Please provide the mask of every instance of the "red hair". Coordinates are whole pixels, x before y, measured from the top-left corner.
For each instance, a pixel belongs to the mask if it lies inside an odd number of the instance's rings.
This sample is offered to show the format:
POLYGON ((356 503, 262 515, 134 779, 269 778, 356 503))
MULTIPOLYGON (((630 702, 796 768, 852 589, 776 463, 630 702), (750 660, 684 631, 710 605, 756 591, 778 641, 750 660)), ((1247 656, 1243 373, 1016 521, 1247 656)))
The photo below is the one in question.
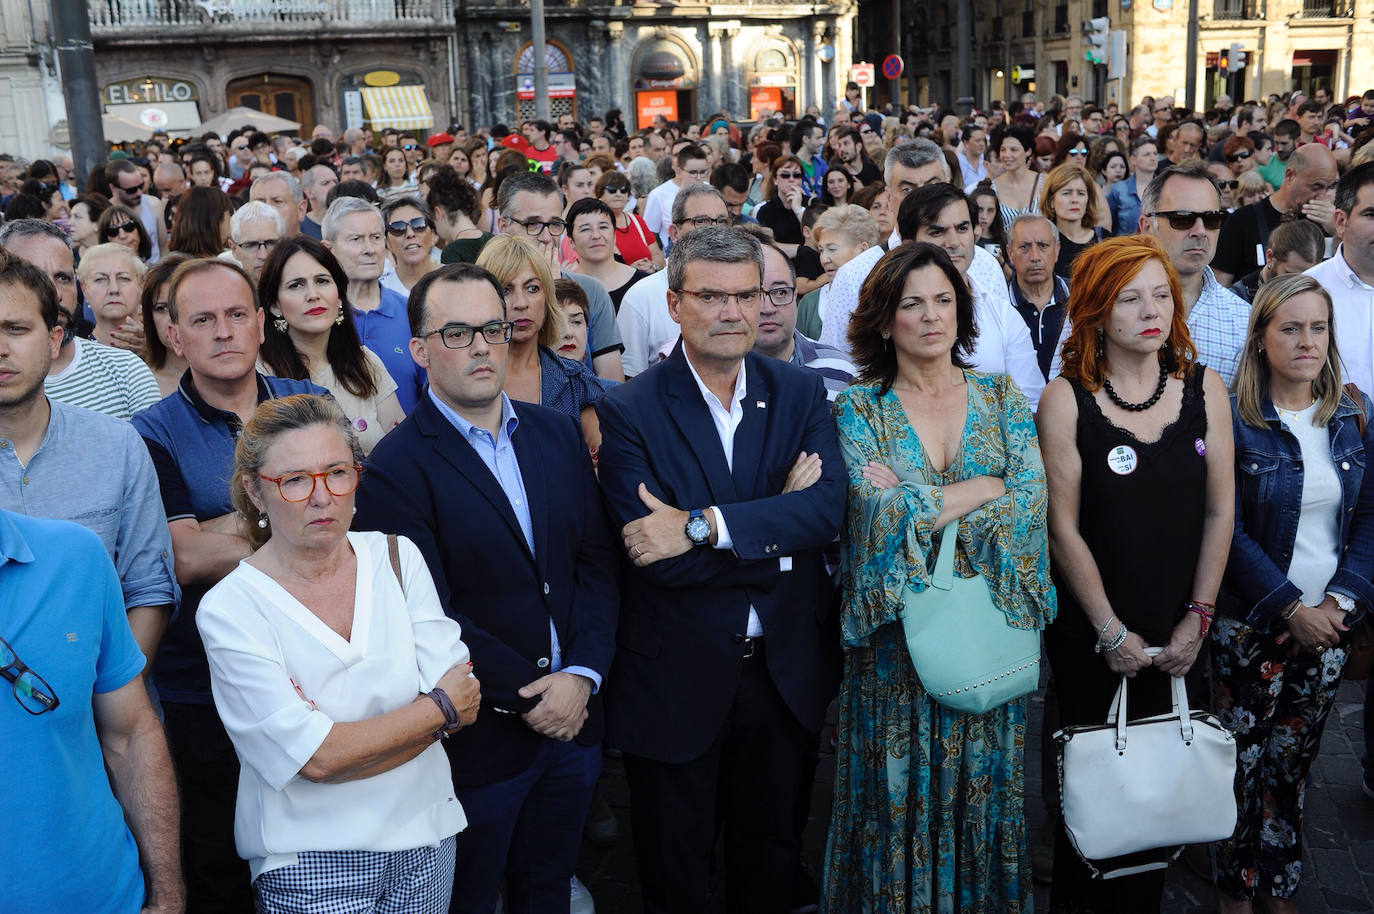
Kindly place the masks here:
POLYGON ((1186 327, 1184 301, 1177 274, 1157 240, 1147 235, 1131 235, 1107 239, 1084 250, 1073 262, 1074 293, 1070 296, 1068 319, 1072 330, 1061 351, 1061 374, 1091 391, 1099 390, 1105 376, 1105 360, 1100 343, 1100 335, 1114 308, 1117 297, 1149 260, 1156 260, 1164 266, 1174 304, 1167 340, 1160 353, 1161 363, 1181 378, 1186 377, 1198 355, 1186 327))

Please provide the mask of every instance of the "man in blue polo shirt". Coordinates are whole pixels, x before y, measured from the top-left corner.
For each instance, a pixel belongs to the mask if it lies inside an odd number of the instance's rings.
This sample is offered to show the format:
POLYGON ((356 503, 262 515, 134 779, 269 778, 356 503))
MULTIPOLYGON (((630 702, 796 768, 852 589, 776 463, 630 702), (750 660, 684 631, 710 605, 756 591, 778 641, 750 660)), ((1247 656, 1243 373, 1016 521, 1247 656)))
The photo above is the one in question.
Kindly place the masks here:
POLYGON ((204 258, 181 265, 169 280, 170 339, 189 364, 177 391, 131 419, 147 446, 157 473, 175 556, 175 571, 183 592, 181 610, 168 629, 152 672, 162 702, 172 756, 176 758, 183 799, 182 835, 189 907, 198 912, 240 912, 254 909, 247 865, 237 854, 233 834, 238 765, 234 749, 213 706, 207 662, 194 617, 203 594, 252 553, 239 516, 231 507, 229 481, 238 432, 264 400, 299 393, 326 394, 310 382, 262 376, 255 369, 265 321, 248 276, 238 264, 204 258))

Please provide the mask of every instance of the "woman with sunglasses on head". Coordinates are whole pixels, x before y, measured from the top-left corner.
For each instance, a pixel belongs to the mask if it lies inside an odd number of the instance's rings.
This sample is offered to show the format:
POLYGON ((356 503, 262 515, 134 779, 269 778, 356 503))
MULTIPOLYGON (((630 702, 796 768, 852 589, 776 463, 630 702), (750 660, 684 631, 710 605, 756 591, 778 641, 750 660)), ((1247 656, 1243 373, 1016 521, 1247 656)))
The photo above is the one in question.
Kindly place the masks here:
POLYGON ((594 196, 609 207, 615 215, 615 251, 625 264, 644 272, 653 272, 663 268, 666 260, 656 237, 649 229, 643 217, 628 208, 632 183, 626 176, 616 171, 607 171, 596 181, 594 196))
POLYGON ((579 421, 589 450, 594 451, 600 444, 599 425, 592 405, 608 388, 585 363, 562 358, 553 349, 561 343, 563 314, 556 298, 555 277, 545 256, 525 237, 499 235, 486 245, 476 264, 490 271, 505 288, 506 315, 512 326, 509 338, 509 356, 504 391, 510 398, 553 408, 579 421))
MULTIPOLYGON (((1066 132, 1057 143, 1050 169, 1046 169, 1046 174, 1063 164, 1070 163, 1089 169, 1092 153, 1088 139, 1076 133, 1066 132)), ((1104 190, 1096 181, 1090 181, 1088 189, 1096 202, 1097 221, 1093 224, 1105 230, 1110 230, 1110 215, 1104 190)), ((1115 138, 1105 138, 1110 143, 1116 143, 1115 138)))
POLYGON ((382 278, 383 285, 405 296, 420 278, 439 267, 439 251, 435 244, 437 235, 434 217, 428 206, 419 197, 399 194, 387 198, 382 205, 381 210, 386 237, 385 241, 395 272, 385 272, 382 278))
POLYGON ((1073 261, 1082 251, 1101 240, 1105 234, 1097 222, 1097 203, 1094 193, 1096 186, 1086 168, 1071 161, 1055 168, 1047 175, 1039 210, 1054 223, 1059 232, 1059 255, 1053 272, 1072 283, 1070 272, 1073 261))
POLYGON ((764 202, 753 214, 757 222, 773 231, 775 242, 788 258, 796 257, 798 248, 804 243, 801 219, 810 200, 803 192, 802 185, 805 175, 803 163, 797 156, 787 155, 776 158, 773 162, 763 188, 764 202))
POLYGON ((1374 604, 1374 478, 1366 459, 1374 445, 1370 398, 1353 387, 1344 389, 1331 298, 1316 278, 1298 273, 1278 277, 1259 287, 1232 394, 1236 448, 1236 531, 1211 633, 1216 712, 1237 739, 1237 827, 1231 838, 1213 845, 1221 914, 1252 914, 1258 896, 1266 912, 1297 914, 1294 898, 1303 872, 1303 801, 1306 784, 1348 655, 1351 628, 1374 604))
POLYGON ((378 356, 360 344, 347 297, 348 279, 334 255, 318 241, 299 234, 279 241, 263 268, 258 287, 259 301, 267 316, 259 359, 268 373, 281 377, 308 380, 330 391, 350 422, 364 455, 405 416, 396 394, 397 386, 378 356))
POLYGON ((147 262, 151 256, 151 240, 137 213, 128 207, 119 204, 115 204, 108 207, 100 216, 98 226, 98 238, 100 243, 112 242, 123 245, 136 252, 141 260, 147 262))
POLYGON ((477 718, 481 692, 458 624, 444 614, 423 555, 408 538, 349 531, 363 458, 352 427, 336 403, 322 396, 298 395, 263 402, 242 429, 235 450, 230 492, 253 552, 204 596, 195 618, 205 648, 216 709, 242 763, 234 813, 238 852, 249 861, 257 907, 265 914, 320 909, 446 911, 453 888, 456 834, 467 825, 441 740, 477 718))

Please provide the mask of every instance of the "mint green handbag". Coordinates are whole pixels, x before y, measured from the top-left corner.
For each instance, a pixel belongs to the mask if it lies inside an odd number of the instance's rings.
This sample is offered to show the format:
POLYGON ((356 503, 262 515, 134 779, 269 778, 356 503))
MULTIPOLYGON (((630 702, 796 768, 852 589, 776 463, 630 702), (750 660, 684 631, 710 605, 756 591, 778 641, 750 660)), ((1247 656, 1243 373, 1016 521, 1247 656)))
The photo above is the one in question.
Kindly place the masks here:
POLYGON ((1038 630, 1012 628, 1005 613, 996 606, 985 579, 979 574, 967 579, 952 573, 958 526, 957 517, 943 528, 929 587, 921 591, 906 587, 901 615, 908 651, 921 682, 932 699, 957 711, 979 714, 1037 690, 1039 678, 1040 638, 1038 630))

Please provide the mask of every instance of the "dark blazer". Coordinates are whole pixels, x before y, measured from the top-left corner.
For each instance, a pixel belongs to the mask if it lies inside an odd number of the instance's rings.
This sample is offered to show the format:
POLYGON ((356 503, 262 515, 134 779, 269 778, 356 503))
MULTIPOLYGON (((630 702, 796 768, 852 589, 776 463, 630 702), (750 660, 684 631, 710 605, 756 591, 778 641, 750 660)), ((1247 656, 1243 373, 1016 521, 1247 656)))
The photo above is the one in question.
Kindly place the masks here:
POLYGON ((657 498, 683 510, 718 506, 734 543, 732 551, 700 546, 683 555, 638 569, 625 561, 618 649, 606 698, 610 741, 628 753, 670 763, 683 763, 702 754, 721 730, 738 687, 749 605, 754 605, 763 626, 768 669, 783 699, 806 729, 816 730, 838 685, 840 661, 835 592, 824 566, 822 551, 839 534, 844 516, 846 477, 822 380, 811 371, 750 353, 746 358, 745 414, 735 436, 732 474, 708 409, 679 345, 670 357, 600 399, 596 405, 603 437, 599 453, 600 480, 615 529, 648 513, 636 491, 642 481, 657 498), (823 479, 804 491, 780 494, 791 466, 802 451, 821 454, 823 479), (780 571, 781 557, 791 557, 791 571, 780 571))
MULTIPOLYGON (((447 739, 456 785, 481 785, 512 776, 529 766, 542 739, 518 716, 538 703, 518 696, 518 689, 550 672, 550 617, 559 636, 562 666, 585 665, 606 679, 610 670, 619 601, 616 556, 588 454, 577 422, 550 409, 520 402, 513 404, 519 423, 512 438, 531 513, 536 554, 531 554, 512 508, 493 473, 425 393, 412 414, 374 447, 358 490, 355 528, 405 534, 424 553, 446 613, 460 623, 483 694, 477 722, 447 739)), ((600 694, 589 700, 588 719, 576 740, 591 745, 605 734, 600 694)))

